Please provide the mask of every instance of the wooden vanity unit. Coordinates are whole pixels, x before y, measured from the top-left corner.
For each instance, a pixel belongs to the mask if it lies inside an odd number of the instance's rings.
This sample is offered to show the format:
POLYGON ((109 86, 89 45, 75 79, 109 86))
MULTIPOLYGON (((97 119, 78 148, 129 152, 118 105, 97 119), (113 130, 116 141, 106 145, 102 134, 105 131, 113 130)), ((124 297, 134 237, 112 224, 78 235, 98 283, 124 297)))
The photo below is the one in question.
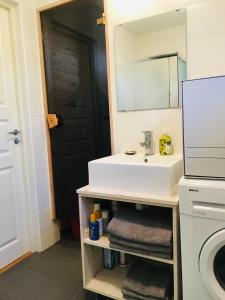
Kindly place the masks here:
POLYGON ((84 288, 95 293, 104 295, 110 298, 120 300, 124 299, 121 290, 123 280, 126 275, 127 267, 122 267, 119 265, 111 270, 105 269, 103 266, 103 248, 121 251, 116 249, 110 248, 109 241, 107 236, 103 236, 97 241, 90 240, 88 232, 90 215, 93 209, 93 201, 113 201, 134 203, 163 207, 171 209, 172 217, 173 239, 173 257, 171 260, 139 254, 134 252, 124 251, 123 252, 148 259, 171 265, 173 269, 173 281, 174 285, 173 298, 175 300, 181 300, 181 271, 180 256, 179 223, 179 212, 178 208, 179 204, 178 195, 166 197, 167 196, 158 196, 146 195, 123 192, 93 188, 89 186, 85 186, 77 191, 79 195, 80 218, 81 240, 82 261, 83 281, 84 288))

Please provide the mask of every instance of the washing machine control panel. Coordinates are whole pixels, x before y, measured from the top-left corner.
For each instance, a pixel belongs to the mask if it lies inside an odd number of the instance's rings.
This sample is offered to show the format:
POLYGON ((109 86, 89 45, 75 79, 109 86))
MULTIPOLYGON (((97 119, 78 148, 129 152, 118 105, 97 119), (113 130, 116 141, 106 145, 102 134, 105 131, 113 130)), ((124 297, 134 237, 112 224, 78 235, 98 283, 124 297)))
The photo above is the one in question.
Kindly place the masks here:
POLYGON ((200 217, 210 218, 215 219, 221 220, 225 220, 225 205, 212 203, 200 202, 195 202, 194 200, 193 205, 193 215, 200 217))
POLYGON ((207 212, 199 208, 193 207, 193 214, 199 216, 203 216, 207 215, 207 212))
MULTIPOLYGON (((180 213, 188 215, 192 215, 193 217, 197 217, 215 219, 225 221, 225 182, 213 182, 212 184, 216 185, 216 186, 208 189, 208 182, 202 181, 198 184, 192 184, 195 182, 191 181, 193 183, 189 185, 181 185, 179 189, 180 191, 180 213)), ((185 179, 183 182, 186 184, 188 180, 185 179)))

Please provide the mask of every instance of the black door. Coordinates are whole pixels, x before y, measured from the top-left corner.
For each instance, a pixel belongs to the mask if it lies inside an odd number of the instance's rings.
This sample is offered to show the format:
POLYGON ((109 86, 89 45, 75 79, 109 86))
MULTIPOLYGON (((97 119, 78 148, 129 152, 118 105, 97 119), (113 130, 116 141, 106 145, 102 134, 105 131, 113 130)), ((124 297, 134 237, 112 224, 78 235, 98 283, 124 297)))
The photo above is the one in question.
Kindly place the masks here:
MULTIPOLYGON (((96 89, 94 58, 95 60, 95 41, 77 31, 54 20, 49 16, 42 16, 42 24, 47 88, 48 106, 48 111, 57 115, 59 122, 58 126, 50 130, 51 143, 53 166, 54 186, 56 210, 56 218, 63 219, 73 218, 78 215, 78 209, 76 189, 88 184, 88 161, 109 153, 100 153, 101 145, 100 133, 102 129, 99 117, 99 111, 96 100, 96 89)), ((106 142, 102 139, 102 148, 106 142)), ((106 137, 109 139, 109 132, 106 137)))

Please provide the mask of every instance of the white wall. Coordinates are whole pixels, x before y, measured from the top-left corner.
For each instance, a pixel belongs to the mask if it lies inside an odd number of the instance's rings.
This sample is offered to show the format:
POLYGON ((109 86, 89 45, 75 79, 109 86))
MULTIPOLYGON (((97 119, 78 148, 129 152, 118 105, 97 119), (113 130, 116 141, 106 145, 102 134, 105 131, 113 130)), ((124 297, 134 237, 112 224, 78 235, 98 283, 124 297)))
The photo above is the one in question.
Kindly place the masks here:
POLYGON ((225 48, 225 41, 223 20, 225 19, 225 0, 211 0, 207 1, 191 0, 182 0, 178 1, 174 0, 142 0, 138 1, 134 0, 107 0, 107 12, 109 25, 110 51, 110 58, 112 97, 112 108, 113 130, 114 152, 120 152, 126 150, 139 148, 139 142, 143 139, 141 131, 150 129, 154 131, 154 137, 156 144, 156 150, 158 147, 158 140, 163 128, 169 128, 173 139, 175 151, 182 152, 182 126, 181 109, 176 109, 128 112, 117 112, 116 84, 115 73, 114 33, 114 26, 126 22, 180 8, 187 7, 187 50, 188 78, 211 76, 221 74, 225 74, 225 62, 224 58, 225 48))
POLYGON ((162 54, 167 54, 171 53, 178 52, 182 58, 186 59, 186 38, 185 40, 186 32, 186 25, 178 25, 180 26, 175 26, 165 29, 144 34, 138 35, 135 43, 136 47, 136 53, 138 54, 138 58, 141 58, 150 56, 154 56, 162 54))
MULTIPOLYGON (((149 129, 154 130, 154 137, 157 144, 161 131, 164 127, 169 127, 173 139, 176 152, 182 152, 182 130, 181 109, 143 111, 137 112, 118 113, 117 108, 115 70, 114 35, 114 26, 121 23, 131 21, 172 10, 180 8, 187 7, 187 48, 188 74, 189 78, 209 76, 225 74, 225 61, 224 57, 225 49, 225 28, 224 24, 225 14, 225 0, 219 0, 138 0, 106 0, 109 26, 110 50, 110 65, 112 92, 112 109, 113 131, 113 139, 115 147, 115 153, 129 149, 136 149, 142 139, 141 131, 149 129)), ((26 54, 28 57, 27 67, 28 75, 28 85, 30 90, 30 94, 33 135, 35 142, 33 149, 35 157, 38 196, 39 214, 41 222, 42 236, 52 236, 52 226, 49 216, 49 188, 47 172, 47 161, 46 148, 40 79, 40 71, 38 59, 37 35, 34 11, 24 15, 24 23, 26 35, 26 54)), ((59 2, 52 0, 36 0, 37 7, 59 2)), ((25 3, 31 2, 31 0, 20 0, 25 3)))
POLYGON ((125 28, 121 26, 115 26, 115 52, 117 64, 135 60, 142 59, 152 56, 177 52, 179 52, 180 56, 186 59, 186 25, 179 25, 156 31, 143 34, 133 34, 125 28))
POLYGON ((33 0, 36 1, 36 7, 38 8, 53 4, 54 2, 54 4, 60 1, 58 0, 33 0))
POLYGON ((136 50, 135 46, 136 40, 136 35, 133 34, 123 27, 121 26, 115 28, 115 37, 116 41, 115 48, 115 53, 118 65, 119 63, 123 63, 129 61, 133 61, 135 58, 136 50))
POLYGON ((225 28, 224 24, 225 16, 225 0, 211 0, 195 6, 191 6, 188 10, 188 70, 189 78, 213 76, 216 75, 225 75, 225 28))
POLYGON ((23 129, 23 138, 25 171, 29 213, 30 223, 31 250, 35 251, 44 250, 55 242, 59 237, 58 227, 52 222, 51 213, 50 189, 47 154, 45 123, 43 107, 43 100, 41 78, 37 28, 36 9, 34 0, 11 0, 17 4, 15 10, 15 15, 17 22, 15 30, 18 38, 16 42, 17 62, 19 73, 18 79, 21 90, 23 102, 19 104, 23 115, 22 123, 23 129))

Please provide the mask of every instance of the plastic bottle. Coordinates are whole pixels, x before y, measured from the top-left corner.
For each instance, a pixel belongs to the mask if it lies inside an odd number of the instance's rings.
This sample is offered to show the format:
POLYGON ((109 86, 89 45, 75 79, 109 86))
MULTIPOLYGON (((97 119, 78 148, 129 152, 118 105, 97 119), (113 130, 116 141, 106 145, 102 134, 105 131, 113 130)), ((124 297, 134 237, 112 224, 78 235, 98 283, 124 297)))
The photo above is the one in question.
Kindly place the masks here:
POLYGON ((159 144, 159 149, 160 155, 171 155, 173 153, 172 140, 169 134, 168 133, 168 129, 164 129, 163 132, 162 136, 160 137, 159 144))
POLYGON ((101 208, 99 203, 94 203, 94 211, 96 218, 96 219, 99 224, 99 235, 102 236, 103 234, 103 222, 102 217, 101 208))
POLYGON ((99 240, 99 224, 96 220, 96 217, 94 213, 92 213, 90 217, 89 230, 89 236, 91 240, 99 240))
POLYGON ((95 202, 93 208, 93 212, 96 213, 96 211, 100 211, 101 210, 100 203, 95 202))
POLYGON ((112 203, 112 210, 113 216, 118 210, 118 202, 113 200, 112 203))
POLYGON ((124 252, 120 252, 120 266, 122 267, 126 266, 126 254, 124 252))
POLYGON ((141 211, 145 210, 144 209, 144 205, 142 204, 136 203, 135 206, 136 210, 141 211))
POLYGON ((112 269, 115 265, 116 252, 110 249, 103 249, 103 255, 104 259, 103 263, 105 268, 112 269))
POLYGON ((109 221, 109 211, 107 210, 103 210, 102 213, 103 228, 103 234, 107 234, 107 228, 109 221))

